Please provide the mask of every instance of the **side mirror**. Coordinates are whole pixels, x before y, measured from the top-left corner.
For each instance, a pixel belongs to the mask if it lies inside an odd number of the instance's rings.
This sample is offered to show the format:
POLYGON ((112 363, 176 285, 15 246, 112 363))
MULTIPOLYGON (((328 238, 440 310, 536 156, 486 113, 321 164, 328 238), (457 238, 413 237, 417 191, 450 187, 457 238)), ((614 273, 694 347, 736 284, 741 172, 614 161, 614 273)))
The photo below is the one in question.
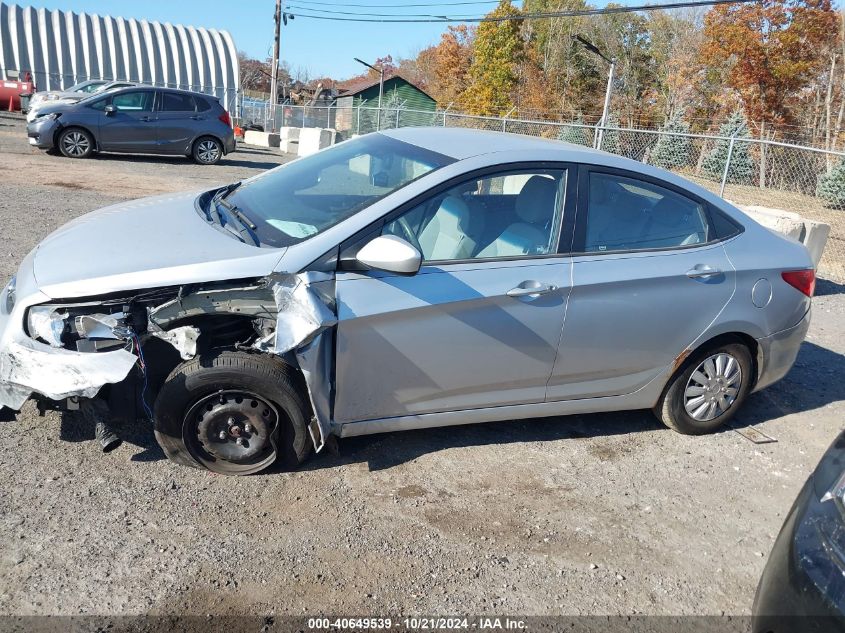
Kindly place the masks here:
POLYGON ((356 257, 357 261, 368 268, 405 275, 414 275, 419 271, 422 259, 420 252, 408 242, 396 236, 387 235, 375 237, 360 249, 356 257))
POLYGON ((107 116, 113 115, 113 114, 117 112, 117 107, 112 104, 109 104, 104 107, 104 111, 107 116))

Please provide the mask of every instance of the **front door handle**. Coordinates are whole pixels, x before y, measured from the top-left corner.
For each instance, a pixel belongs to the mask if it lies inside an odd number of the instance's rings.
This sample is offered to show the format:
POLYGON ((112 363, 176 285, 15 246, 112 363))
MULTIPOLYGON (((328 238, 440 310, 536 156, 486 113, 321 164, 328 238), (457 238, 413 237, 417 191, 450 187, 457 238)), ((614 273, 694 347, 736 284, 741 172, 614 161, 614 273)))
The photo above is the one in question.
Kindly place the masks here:
POLYGON ((508 291, 506 294, 510 297, 539 296, 550 293, 558 289, 555 285, 542 283, 532 280, 528 280, 523 282, 516 287, 508 291))
POLYGON ((722 273, 720 269, 703 264, 699 264, 686 272, 686 276, 692 279, 707 279, 718 275, 722 273))

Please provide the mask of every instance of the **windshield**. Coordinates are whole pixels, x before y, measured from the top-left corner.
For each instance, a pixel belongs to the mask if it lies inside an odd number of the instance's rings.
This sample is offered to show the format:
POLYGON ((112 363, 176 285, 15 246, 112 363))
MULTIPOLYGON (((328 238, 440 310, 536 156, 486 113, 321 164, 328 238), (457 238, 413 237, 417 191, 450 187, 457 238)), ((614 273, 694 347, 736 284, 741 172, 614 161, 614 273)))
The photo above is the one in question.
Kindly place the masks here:
POLYGON ((326 230, 414 180, 455 160, 434 152, 378 134, 372 134, 344 142, 323 151, 272 170, 244 183, 227 196, 226 202, 242 211, 256 226, 255 233, 262 244, 277 247, 287 246, 300 242, 326 230))

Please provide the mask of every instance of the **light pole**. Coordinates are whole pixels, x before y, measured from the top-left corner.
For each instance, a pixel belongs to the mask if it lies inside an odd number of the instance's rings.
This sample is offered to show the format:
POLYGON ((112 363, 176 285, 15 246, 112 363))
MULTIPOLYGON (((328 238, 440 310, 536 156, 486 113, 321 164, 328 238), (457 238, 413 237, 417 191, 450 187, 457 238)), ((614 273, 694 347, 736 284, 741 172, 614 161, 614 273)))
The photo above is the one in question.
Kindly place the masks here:
POLYGON ((379 95, 377 117, 377 130, 380 130, 380 122, 382 105, 384 81, 384 67, 378 68, 358 58, 352 58, 357 62, 379 73, 380 78, 379 87, 379 95))
POLYGON ((586 48, 600 57, 610 65, 608 79, 603 108, 603 112, 596 138, 596 148, 601 149, 604 132, 603 128, 606 124, 608 119, 612 88, 615 70, 616 58, 609 58, 605 55, 593 44, 579 35, 573 35, 572 38, 579 42, 586 48))

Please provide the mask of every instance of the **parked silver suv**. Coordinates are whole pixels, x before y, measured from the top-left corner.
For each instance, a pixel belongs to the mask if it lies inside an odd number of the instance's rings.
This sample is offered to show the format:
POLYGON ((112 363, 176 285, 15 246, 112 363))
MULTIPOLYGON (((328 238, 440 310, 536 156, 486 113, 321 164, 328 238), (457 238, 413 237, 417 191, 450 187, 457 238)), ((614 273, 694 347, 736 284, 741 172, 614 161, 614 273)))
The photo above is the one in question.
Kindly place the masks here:
POLYGON ((86 158, 96 151, 109 152, 186 155, 203 164, 213 164, 235 149, 234 135, 229 114, 214 97, 205 94, 176 90, 139 86, 110 91, 106 94, 97 93, 76 103, 58 103, 40 108, 35 119, 26 126, 30 144, 41 149, 57 149, 68 158, 86 158))

